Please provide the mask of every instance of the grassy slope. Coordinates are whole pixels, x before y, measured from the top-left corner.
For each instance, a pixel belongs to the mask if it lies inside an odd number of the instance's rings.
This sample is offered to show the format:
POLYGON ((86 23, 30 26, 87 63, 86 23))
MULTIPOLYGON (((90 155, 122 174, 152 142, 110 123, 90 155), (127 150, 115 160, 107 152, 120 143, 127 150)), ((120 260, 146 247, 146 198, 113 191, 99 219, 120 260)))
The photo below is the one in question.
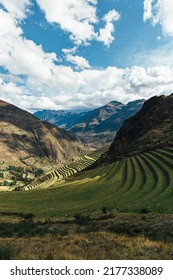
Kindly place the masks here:
POLYGON ((126 158, 111 164, 77 174, 73 176, 55 183, 53 187, 46 189, 39 189, 23 192, 18 192, 0 193, 0 211, 25 212, 34 213, 39 216, 55 216, 59 217, 64 216, 70 216, 79 213, 91 213, 100 209, 104 206, 112 210, 124 212, 138 212, 142 208, 148 208, 152 211, 167 213, 173 213, 173 149, 170 148, 165 150, 158 150, 140 155, 126 158))

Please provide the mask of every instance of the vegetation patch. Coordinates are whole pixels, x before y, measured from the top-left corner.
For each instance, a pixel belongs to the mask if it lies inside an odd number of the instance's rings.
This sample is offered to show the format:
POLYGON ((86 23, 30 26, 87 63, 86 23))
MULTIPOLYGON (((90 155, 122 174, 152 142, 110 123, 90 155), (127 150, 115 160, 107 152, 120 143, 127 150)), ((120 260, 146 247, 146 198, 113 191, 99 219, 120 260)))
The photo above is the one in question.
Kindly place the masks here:
POLYGON ((90 222, 81 224, 77 223, 75 218, 68 218, 60 219, 54 218, 46 220, 37 218, 32 222, 23 221, 18 216, 18 222, 16 220, 9 222, 10 217, 6 216, 6 221, 0 224, 1 231, 0 236, 0 259, 40 259, 44 260, 51 259, 62 259, 66 260, 79 259, 87 259, 91 260, 99 259, 103 260, 108 259, 172 259, 173 255, 173 236, 169 233, 173 231, 173 215, 147 214, 148 215, 131 214, 117 214, 109 213, 113 216, 103 214, 101 211, 90 216, 90 222))

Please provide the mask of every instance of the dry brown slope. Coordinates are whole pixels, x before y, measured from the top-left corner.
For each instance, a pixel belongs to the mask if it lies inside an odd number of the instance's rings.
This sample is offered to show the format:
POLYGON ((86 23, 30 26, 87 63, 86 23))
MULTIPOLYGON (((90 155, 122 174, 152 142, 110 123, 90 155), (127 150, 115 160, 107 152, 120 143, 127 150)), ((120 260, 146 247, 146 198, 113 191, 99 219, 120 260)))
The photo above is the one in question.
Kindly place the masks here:
POLYGON ((42 122, 36 117, 29 113, 15 106, 1 100, 0 101, 0 161, 5 163, 14 164, 20 165, 22 160, 28 157, 35 157, 43 159, 53 160, 57 163, 63 163, 70 160, 76 156, 80 156, 81 154, 86 153, 86 149, 82 143, 76 138, 72 136, 68 133, 56 127, 47 125, 42 122))

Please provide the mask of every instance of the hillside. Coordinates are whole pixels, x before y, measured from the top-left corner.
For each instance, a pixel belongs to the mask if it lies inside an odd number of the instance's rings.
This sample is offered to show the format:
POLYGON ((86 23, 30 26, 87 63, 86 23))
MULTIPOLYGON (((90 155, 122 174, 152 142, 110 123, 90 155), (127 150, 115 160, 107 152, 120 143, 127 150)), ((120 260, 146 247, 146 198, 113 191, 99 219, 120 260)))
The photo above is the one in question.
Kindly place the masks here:
POLYGON ((83 154, 86 153, 86 149, 77 138, 73 136, 61 129, 49 124, 41 122, 38 118, 27 112, 22 110, 15 106, 0 100, 0 160, 1 164, 5 164, 21 166, 25 165, 30 164, 34 166, 34 162, 46 160, 49 161, 54 161, 56 164, 63 163, 83 154))
MULTIPOLYGON (((93 152, 45 174, 38 175, 34 180, 16 188, 12 186, 8 192, 0 192, 0 213, 1 237, 2 249, 4 242, 6 247, 0 251, 0 258, 6 256, 7 248, 15 248, 10 255, 11 259, 78 259, 153 259, 172 259, 172 241, 173 237, 170 233, 172 229, 173 199, 172 193, 173 189, 173 161, 172 132, 172 95, 168 97, 154 97, 144 104, 142 110, 133 117, 126 121, 109 150, 109 156, 114 156, 112 163, 107 162, 94 168, 90 168, 105 152, 105 148, 93 152), (123 143, 116 154, 114 148, 118 137, 123 143), (50 246, 46 245, 51 243, 51 255, 50 246)), ((45 127, 57 138, 61 138, 54 126, 48 123, 44 123, 45 127)), ((66 137, 65 131, 62 138, 66 137)))
POLYGON ((156 96, 152 98, 145 102, 141 110, 132 117, 126 120, 121 128, 118 132, 115 139, 111 145, 108 154, 110 157, 115 156, 122 156, 126 155, 139 153, 151 150, 158 148, 162 148, 167 147, 173 145, 173 93, 169 96, 156 96))
POLYGON ((77 113, 61 111, 49 110, 45 110, 36 112, 35 115, 41 119, 49 122, 66 129, 71 133, 75 135, 85 143, 89 145, 97 148, 107 143, 111 143, 114 138, 116 133, 123 123, 125 119, 130 117, 140 110, 143 104, 144 100, 137 100, 133 102, 130 102, 126 105, 116 101, 113 101, 104 106, 87 112, 77 113))
POLYGON ((91 163, 92 158, 86 158, 75 165, 65 167, 49 173, 47 175, 38 178, 37 182, 33 182, 24 188, 26 191, 0 193, 0 211, 9 212, 16 212, 33 213, 36 215, 44 217, 74 217, 76 213, 88 214, 99 211, 104 207, 116 213, 122 212, 124 213, 131 212, 139 213, 143 208, 151 212, 155 212, 173 214, 173 198, 172 194, 173 178, 173 148, 157 149, 154 151, 127 157, 118 160, 110 164, 106 164, 99 167, 81 172, 75 173, 75 170, 84 170, 85 166, 91 163))

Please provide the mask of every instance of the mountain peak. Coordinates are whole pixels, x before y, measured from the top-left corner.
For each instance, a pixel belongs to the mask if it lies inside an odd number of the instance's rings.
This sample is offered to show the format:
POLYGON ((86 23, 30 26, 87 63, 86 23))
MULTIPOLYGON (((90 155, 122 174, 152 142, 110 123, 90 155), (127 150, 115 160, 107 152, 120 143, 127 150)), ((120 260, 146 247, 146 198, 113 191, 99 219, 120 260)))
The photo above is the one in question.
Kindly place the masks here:
POLYGON ((40 112, 36 112, 35 115, 41 119, 47 121, 56 125, 64 128, 70 132, 75 135, 85 143, 93 147, 97 148, 106 143, 112 142, 114 138, 116 133, 126 118, 130 117, 136 113, 142 106, 144 102, 140 101, 129 104, 129 106, 125 105, 120 102, 116 101, 112 101, 107 104, 103 106, 87 112, 75 113, 67 112, 63 115, 60 111, 56 111, 48 113, 47 111, 40 112))

